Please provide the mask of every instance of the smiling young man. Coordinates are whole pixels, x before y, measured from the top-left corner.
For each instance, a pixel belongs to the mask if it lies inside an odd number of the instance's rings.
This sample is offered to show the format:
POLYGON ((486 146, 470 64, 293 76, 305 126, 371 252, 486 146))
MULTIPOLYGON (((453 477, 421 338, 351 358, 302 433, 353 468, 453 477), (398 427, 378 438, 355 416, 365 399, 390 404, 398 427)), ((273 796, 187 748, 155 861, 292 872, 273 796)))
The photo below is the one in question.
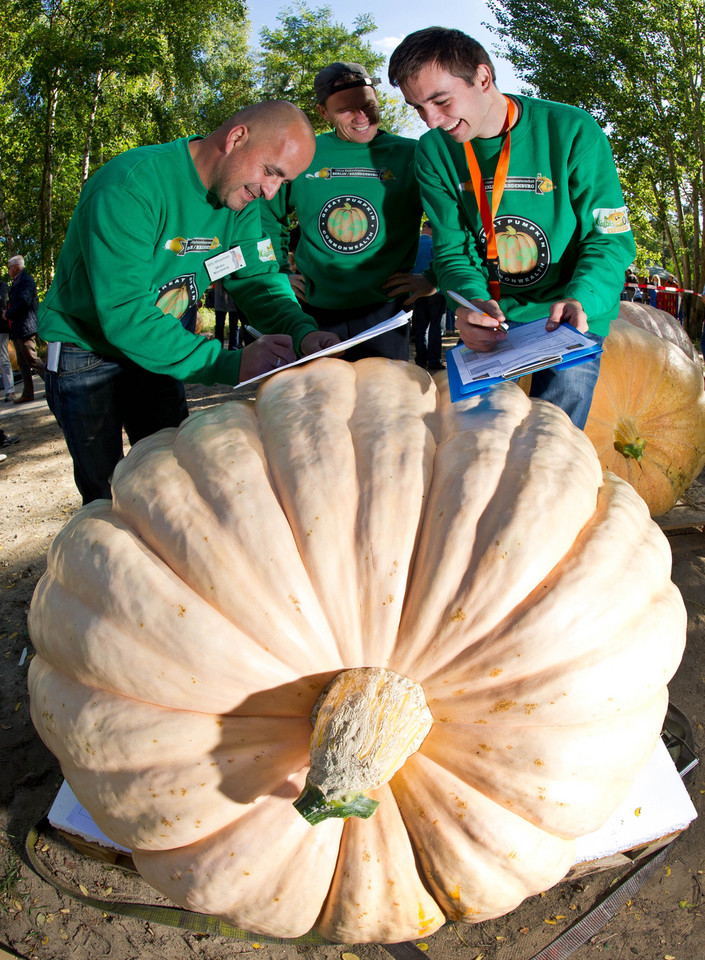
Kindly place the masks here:
POLYGON ((282 184, 294 179, 312 160, 316 137, 305 114, 287 101, 274 101, 246 107, 205 138, 188 137, 166 144, 136 148, 111 160, 88 180, 72 218, 57 265, 56 275, 38 314, 39 333, 50 344, 46 389, 48 403, 63 431, 74 463, 74 477, 85 502, 110 496, 111 471, 123 454, 122 428, 132 443, 164 427, 177 425, 188 413, 183 382, 236 384, 296 358, 336 342, 336 337, 322 333, 301 309, 286 278, 280 274, 271 241, 261 223, 259 197, 271 199, 282 184), (184 328, 184 319, 212 282, 219 279, 265 336, 243 350, 223 351, 220 342, 197 336, 184 328))
MULTIPOLYGON (((345 339, 393 316, 419 296, 431 295, 436 289, 424 277, 411 274, 419 239, 421 207, 414 168, 416 141, 380 131, 380 112, 375 86, 378 82, 358 63, 335 62, 317 73, 314 83, 320 115, 332 126, 332 132, 317 135, 315 157, 306 171, 279 192, 272 202, 264 204, 263 221, 273 237, 278 236, 277 255, 282 271, 288 271, 288 217, 295 209, 300 225, 300 238, 295 251, 296 271, 289 279, 305 310, 320 327, 345 339)), ((403 327, 349 350, 344 357, 352 360, 373 354, 398 359, 409 359, 408 327, 403 327)))
MULTIPOLYGON (((423 205, 434 227, 434 266, 441 290, 453 290, 476 304, 488 318, 457 306, 456 321, 461 340, 471 349, 488 352, 507 336, 497 325, 506 318, 510 325, 545 318, 547 331, 565 322, 601 343, 618 311, 625 268, 633 261, 636 249, 608 140, 591 116, 578 108, 524 96, 505 97, 496 86, 493 64, 483 46, 460 31, 433 26, 408 35, 390 57, 389 78, 430 129, 419 141, 416 164, 423 205)), ((551 369, 533 375, 531 394, 560 406, 581 429, 586 421, 599 368, 599 359, 564 370, 551 369)))

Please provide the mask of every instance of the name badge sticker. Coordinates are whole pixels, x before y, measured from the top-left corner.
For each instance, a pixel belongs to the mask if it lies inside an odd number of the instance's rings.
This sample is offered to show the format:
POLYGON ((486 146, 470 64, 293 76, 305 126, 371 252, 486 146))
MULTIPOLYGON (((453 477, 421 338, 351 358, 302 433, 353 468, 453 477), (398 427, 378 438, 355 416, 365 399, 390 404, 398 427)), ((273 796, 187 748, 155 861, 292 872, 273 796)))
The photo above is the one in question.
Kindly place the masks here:
POLYGON ((236 246, 205 261, 205 266, 211 281, 215 281, 229 275, 245 266, 245 259, 242 253, 241 247, 236 246))

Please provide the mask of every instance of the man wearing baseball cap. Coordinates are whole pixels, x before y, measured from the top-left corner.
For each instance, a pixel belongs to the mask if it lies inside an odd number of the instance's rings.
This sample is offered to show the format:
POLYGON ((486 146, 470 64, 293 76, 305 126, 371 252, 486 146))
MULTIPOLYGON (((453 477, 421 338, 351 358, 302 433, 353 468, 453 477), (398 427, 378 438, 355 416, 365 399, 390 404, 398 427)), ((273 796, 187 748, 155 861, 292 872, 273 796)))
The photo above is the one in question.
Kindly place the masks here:
MULTIPOLYGON (((436 288, 423 276, 412 274, 418 243, 422 209, 414 170, 415 140, 380 131, 380 111, 375 87, 380 83, 359 63, 335 62, 325 67, 315 76, 314 87, 321 116, 329 122, 333 130, 316 136, 316 151, 312 164, 290 184, 285 184, 273 200, 261 201, 263 222, 273 240, 282 272, 290 270, 288 215, 295 210, 300 224, 300 236, 295 252, 295 271, 289 279, 306 312, 316 321, 320 329, 336 333, 342 339, 349 338, 398 313, 418 297, 433 294, 436 288)), ((346 359, 355 360, 365 356, 383 356, 394 359, 409 359, 409 328, 405 326, 346 351, 346 359)))

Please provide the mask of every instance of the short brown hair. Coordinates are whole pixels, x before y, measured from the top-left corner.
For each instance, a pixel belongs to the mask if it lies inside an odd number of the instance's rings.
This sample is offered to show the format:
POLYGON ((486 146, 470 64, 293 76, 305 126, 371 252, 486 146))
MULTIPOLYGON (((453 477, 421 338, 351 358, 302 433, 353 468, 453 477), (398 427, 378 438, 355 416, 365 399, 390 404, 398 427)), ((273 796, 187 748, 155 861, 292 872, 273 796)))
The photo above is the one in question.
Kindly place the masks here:
POLYGON ((474 83, 478 65, 484 64, 489 67, 494 82, 496 77, 494 66, 487 52, 481 44, 458 29, 440 27, 429 27, 407 35, 391 55, 389 63, 389 81, 392 86, 399 86, 409 80, 415 79, 425 66, 433 64, 453 75, 463 79, 470 85, 474 83))

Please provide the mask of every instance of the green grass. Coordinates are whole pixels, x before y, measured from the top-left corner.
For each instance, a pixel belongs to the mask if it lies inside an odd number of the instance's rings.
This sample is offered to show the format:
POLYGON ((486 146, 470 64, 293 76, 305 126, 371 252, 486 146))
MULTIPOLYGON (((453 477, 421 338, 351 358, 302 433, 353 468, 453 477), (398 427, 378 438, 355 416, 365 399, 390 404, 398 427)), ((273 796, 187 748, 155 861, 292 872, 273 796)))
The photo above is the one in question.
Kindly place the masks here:
POLYGON ((6 847, 6 855, 0 869, 3 873, 0 873, 0 909, 4 910, 7 902, 13 897, 17 898, 16 888, 21 878, 22 861, 11 848, 6 847))

